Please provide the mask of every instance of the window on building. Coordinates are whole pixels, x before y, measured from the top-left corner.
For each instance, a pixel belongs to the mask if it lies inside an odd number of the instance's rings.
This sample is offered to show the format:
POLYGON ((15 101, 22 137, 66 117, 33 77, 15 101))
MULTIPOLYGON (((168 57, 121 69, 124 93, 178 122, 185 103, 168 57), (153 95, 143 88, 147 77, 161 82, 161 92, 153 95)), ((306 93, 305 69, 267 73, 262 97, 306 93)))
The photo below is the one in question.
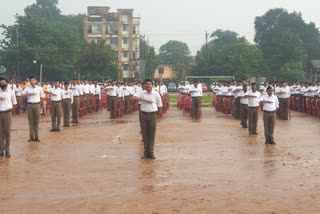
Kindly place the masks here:
POLYGON ((129 69, 129 65, 128 64, 124 64, 123 66, 122 64, 122 67, 124 71, 128 71, 129 69))
POLYGON ((118 43, 118 39, 116 38, 111 38, 110 40, 110 44, 115 45, 119 44, 118 43))
POLYGON ((129 25, 127 24, 123 24, 123 31, 126 32, 129 30, 129 25))
POLYGON ((102 34, 102 25, 100 24, 91 24, 93 25, 89 25, 88 28, 88 33, 91 34, 97 35, 98 34, 102 34))
POLYGON ((125 51, 123 53, 123 58, 128 58, 128 53, 129 52, 125 51))
POLYGON ((133 34, 140 34, 139 25, 134 25, 133 28, 133 34))
POLYGON ((128 45, 128 39, 127 38, 123 38, 123 43, 124 45, 128 45))

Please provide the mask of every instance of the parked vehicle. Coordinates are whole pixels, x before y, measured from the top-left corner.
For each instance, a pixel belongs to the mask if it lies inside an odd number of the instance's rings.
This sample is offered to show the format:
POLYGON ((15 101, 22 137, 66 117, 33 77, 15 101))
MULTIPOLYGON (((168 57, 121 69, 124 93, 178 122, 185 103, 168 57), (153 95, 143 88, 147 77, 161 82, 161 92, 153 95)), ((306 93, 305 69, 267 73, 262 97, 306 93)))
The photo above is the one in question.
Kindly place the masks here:
POLYGON ((171 92, 176 92, 177 91, 177 87, 175 83, 169 83, 167 89, 168 87, 168 91, 171 92))
POLYGON ((207 87, 205 83, 200 83, 202 87, 202 91, 205 92, 209 91, 208 90, 207 87))

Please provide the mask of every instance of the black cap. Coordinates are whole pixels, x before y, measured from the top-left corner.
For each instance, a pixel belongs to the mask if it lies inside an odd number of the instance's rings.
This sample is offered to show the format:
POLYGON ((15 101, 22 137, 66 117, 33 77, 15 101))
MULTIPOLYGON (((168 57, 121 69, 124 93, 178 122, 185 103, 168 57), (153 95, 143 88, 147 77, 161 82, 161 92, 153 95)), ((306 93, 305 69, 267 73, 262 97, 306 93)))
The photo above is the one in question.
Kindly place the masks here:
POLYGON ((267 92, 269 89, 272 89, 271 85, 270 87, 269 85, 267 88, 267 92))
POLYGON ((8 78, 4 76, 2 76, 1 78, 0 76, 0 81, 5 80, 3 81, 9 82, 8 78))

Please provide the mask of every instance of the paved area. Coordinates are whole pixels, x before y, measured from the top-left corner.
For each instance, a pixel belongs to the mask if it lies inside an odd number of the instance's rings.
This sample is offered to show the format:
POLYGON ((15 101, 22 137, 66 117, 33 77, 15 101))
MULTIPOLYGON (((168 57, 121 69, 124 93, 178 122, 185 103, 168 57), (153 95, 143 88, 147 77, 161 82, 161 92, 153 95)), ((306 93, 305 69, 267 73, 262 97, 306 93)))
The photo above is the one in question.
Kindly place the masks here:
POLYGON ((203 120, 199 122, 192 122, 189 117, 183 117, 182 112, 172 107, 159 123, 156 142, 156 154, 158 159, 154 161, 140 159, 142 152, 142 145, 136 113, 118 121, 108 120, 106 112, 86 116, 79 125, 64 130, 60 133, 49 133, 50 125, 49 117, 42 117, 40 134, 41 143, 28 143, 28 129, 26 115, 14 117, 12 136, 11 159, 0 159, 0 213, 34 214, 43 213, 111 213, 156 214, 179 213, 271 213, 275 214, 304 213, 320 213, 320 120, 298 113, 292 113, 292 121, 277 121, 275 137, 277 146, 264 146, 262 115, 259 116, 259 136, 248 136, 247 130, 240 128, 239 122, 216 112, 211 108, 203 108, 203 120))

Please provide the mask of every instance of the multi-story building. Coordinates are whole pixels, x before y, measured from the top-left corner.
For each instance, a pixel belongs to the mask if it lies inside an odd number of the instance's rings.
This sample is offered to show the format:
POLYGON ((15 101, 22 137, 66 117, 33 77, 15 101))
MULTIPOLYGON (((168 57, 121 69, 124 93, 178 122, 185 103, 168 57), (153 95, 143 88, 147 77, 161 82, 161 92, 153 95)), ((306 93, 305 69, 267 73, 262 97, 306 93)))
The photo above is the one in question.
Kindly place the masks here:
POLYGON ((88 15, 84 19, 84 39, 89 42, 93 41, 97 43, 104 40, 115 50, 118 63, 118 67, 122 70, 122 78, 133 78, 137 77, 140 70, 139 65, 139 56, 140 52, 139 48, 140 44, 140 17, 133 17, 133 9, 118 9, 117 12, 110 12, 110 7, 88 7, 88 15))

